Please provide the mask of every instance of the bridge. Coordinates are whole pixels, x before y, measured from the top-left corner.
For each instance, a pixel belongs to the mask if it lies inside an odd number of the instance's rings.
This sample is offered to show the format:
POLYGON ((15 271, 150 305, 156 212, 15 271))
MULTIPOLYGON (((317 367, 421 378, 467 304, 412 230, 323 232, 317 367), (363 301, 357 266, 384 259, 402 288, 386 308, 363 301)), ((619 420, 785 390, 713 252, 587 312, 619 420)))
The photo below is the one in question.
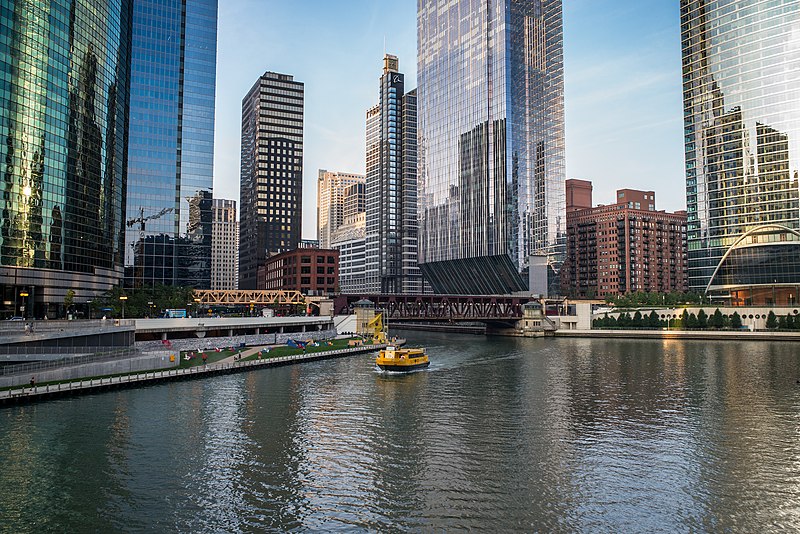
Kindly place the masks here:
MULTIPOLYGON (((423 294, 414 295, 382 294, 377 295, 363 294, 342 294, 332 298, 334 315, 346 315, 351 313, 356 302, 363 299, 368 299, 391 320, 437 322, 498 322, 517 321, 523 317, 523 305, 535 299, 526 295, 457 295, 423 294)), ((291 305, 318 306, 323 297, 302 295, 299 291, 287 290, 195 290, 195 299, 199 299, 199 304, 210 305, 237 305, 261 307, 279 305, 291 305)), ((558 315, 564 303, 563 299, 551 299, 541 301, 546 313, 558 315)))
POLYGON ((336 314, 349 314, 358 300, 366 298, 375 304, 376 310, 380 310, 391 320, 438 322, 496 322, 515 321, 523 318, 523 305, 535 299, 529 296, 491 295, 479 295, 475 296, 430 294, 416 295, 340 295, 334 298, 334 310, 336 314))

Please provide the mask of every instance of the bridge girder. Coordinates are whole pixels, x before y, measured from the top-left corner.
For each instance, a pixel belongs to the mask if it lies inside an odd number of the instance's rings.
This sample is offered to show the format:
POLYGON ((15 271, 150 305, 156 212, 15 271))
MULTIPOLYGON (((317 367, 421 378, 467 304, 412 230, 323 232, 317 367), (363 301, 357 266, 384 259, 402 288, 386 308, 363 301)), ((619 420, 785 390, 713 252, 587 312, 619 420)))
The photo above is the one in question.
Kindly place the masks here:
POLYGON ((285 304, 290 305, 294 304, 301 305, 306 305, 306 297, 298 291, 292 290, 194 290, 194 298, 199 299, 199 303, 209 305, 264 305, 285 304))

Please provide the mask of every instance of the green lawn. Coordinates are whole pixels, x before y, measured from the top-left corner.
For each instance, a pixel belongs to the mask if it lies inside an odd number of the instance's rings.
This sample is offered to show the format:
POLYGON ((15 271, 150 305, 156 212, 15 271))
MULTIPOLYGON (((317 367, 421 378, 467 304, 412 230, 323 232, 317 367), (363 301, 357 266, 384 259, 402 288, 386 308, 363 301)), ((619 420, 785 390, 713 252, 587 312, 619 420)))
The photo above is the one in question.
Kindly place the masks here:
MULTIPOLYGON (((338 339, 318 342, 319 346, 307 345, 305 350, 285 346, 271 347, 268 353, 262 353, 262 358, 272 358, 299 354, 319 352, 349 348, 348 342, 352 339, 360 339, 358 338, 350 338, 348 339, 338 339)), ((255 354, 243 359, 243 361, 259 359, 259 355, 255 354)))
MULTIPOLYGON (((237 349, 231 350, 225 349, 218 353, 214 349, 199 352, 195 351, 182 351, 180 354, 180 363, 179 368, 185 368, 203 365, 202 354, 204 353, 207 357, 206 363, 211 364, 237 354, 239 352, 237 349), (190 359, 186 359, 187 354, 189 356, 194 355, 190 359)), ((247 350, 243 348, 242 350, 247 350)))

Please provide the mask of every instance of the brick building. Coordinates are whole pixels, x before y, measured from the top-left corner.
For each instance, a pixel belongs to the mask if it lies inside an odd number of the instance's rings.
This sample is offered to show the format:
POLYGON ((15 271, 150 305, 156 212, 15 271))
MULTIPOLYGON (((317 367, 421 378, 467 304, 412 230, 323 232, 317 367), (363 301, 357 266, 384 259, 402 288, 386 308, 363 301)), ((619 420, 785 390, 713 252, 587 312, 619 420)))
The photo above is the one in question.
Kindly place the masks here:
POLYGON ((566 180, 567 214, 567 257, 561 271, 563 293, 574 297, 591 298, 635 292, 661 292, 684 291, 688 289, 686 238, 687 216, 685 211, 671 213, 655 210, 655 192, 626 189, 617 190, 615 204, 592 207, 592 182, 580 180, 566 180))
POLYGON ((326 296, 338 292, 339 278, 339 251, 334 249, 302 248, 270 256, 258 269, 258 289, 272 289, 297 290, 306 295, 326 296))

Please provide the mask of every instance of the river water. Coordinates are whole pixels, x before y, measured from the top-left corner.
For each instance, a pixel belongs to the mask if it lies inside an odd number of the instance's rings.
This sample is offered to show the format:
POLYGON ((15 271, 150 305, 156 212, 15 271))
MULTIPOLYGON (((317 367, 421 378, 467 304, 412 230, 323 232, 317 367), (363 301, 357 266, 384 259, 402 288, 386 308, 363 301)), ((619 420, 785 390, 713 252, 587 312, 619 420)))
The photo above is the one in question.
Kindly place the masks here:
POLYGON ((412 345, 428 346, 431 368, 405 376, 380 374, 369 354, 186 382, 171 383, 0 409, 0 530, 7 532, 57 532, 452 531, 456 530, 582 532, 790 531, 800 529, 800 361, 800 346, 791 343, 489 338, 407 332, 412 345))

